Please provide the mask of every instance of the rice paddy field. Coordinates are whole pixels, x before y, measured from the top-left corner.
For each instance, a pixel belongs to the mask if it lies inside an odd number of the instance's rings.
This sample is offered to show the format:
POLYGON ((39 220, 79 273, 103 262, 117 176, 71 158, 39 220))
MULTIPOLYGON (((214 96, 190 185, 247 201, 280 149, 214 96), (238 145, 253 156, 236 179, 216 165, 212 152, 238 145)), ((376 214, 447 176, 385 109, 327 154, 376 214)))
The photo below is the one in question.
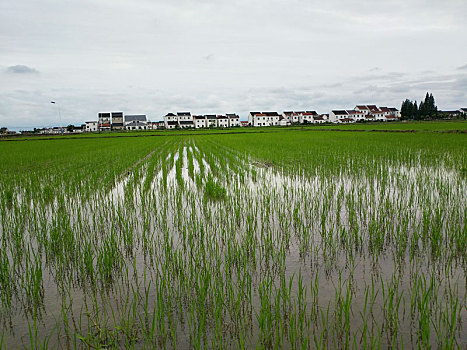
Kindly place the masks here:
POLYGON ((299 349, 350 348, 422 348, 465 349, 467 345, 467 135, 463 133, 440 133, 432 126, 414 133, 325 131, 309 132, 294 130, 255 133, 186 135, 182 133, 166 133, 156 137, 104 137, 0 142, 0 349, 196 348, 274 348, 299 349))

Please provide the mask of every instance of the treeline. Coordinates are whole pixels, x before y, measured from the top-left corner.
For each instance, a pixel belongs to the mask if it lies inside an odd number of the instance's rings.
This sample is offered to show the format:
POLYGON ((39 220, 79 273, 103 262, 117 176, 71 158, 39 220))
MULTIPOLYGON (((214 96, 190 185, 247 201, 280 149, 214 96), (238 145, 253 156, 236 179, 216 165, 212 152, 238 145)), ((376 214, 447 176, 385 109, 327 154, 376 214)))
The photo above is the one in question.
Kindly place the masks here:
POLYGON ((412 119, 417 120, 430 119, 441 118, 442 116, 438 111, 438 109, 435 103, 435 100, 432 94, 427 92, 425 98, 425 100, 420 102, 420 104, 417 104, 417 101, 412 101, 408 99, 402 102, 401 111, 401 118, 406 119, 412 119))

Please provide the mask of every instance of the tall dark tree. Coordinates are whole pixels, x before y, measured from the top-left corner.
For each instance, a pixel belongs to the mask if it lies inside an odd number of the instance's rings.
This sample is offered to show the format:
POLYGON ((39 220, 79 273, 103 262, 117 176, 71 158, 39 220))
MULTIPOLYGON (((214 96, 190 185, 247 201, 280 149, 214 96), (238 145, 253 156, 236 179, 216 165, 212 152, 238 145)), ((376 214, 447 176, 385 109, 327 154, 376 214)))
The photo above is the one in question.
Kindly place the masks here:
POLYGON ((411 100, 407 99, 402 102, 401 109, 401 115, 402 119, 409 119, 422 120, 428 118, 438 118, 439 116, 438 109, 435 103, 435 100, 432 93, 427 92, 425 96, 424 100, 420 101, 420 105, 417 105, 417 101, 412 102, 411 100))
POLYGON ((412 113, 413 119, 418 119, 419 117, 419 108, 417 104, 417 101, 415 100, 412 106, 412 113))
POLYGON ((406 100, 402 102, 401 109, 401 115, 402 119, 407 119, 411 117, 412 110, 411 109, 411 101, 408 99, 406 99, 406 100))
POLYGON ((425 115, 426 109, 424 101, 420 101, 420 103, 418 107, 418 112, 417 110, 416 118, 417 120, 421 120, 425 118, 425 115))
POLYGON ((430 92, 429 98, 430 112, 430 116, 435 117, 437 116, 438 112, 437 105, 436 107, 435 100, 432 94, 430 92))

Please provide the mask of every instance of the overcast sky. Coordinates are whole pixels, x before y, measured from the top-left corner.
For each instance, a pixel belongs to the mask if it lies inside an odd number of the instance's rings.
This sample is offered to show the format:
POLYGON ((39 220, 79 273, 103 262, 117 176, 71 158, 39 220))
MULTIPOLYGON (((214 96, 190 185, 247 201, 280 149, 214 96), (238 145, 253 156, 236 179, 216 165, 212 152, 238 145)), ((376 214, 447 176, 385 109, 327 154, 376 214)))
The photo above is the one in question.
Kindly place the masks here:
POLYGON ((467 0, 393 0, 389 1, 367 0, 352 1, 346 0, 288 0, 284 1, 266 0, 186 0, 8 0, 0 2, 0 126, 15 127, 39 127, 59 124, 58 106, 61 110, 63 125, 96 119, 98 111, 123 111, 128 114, 147 114, 150 120, 159 120, 169 111, 190 111, 197 114, 237 112, 244 120, 249 110, 316 110, 320 113, 328 113, 330 109, 353 108, 358 102, 399 107, 404 98, 420 100, 429 90, 441 109, 456 109, 467 106, 467 0))

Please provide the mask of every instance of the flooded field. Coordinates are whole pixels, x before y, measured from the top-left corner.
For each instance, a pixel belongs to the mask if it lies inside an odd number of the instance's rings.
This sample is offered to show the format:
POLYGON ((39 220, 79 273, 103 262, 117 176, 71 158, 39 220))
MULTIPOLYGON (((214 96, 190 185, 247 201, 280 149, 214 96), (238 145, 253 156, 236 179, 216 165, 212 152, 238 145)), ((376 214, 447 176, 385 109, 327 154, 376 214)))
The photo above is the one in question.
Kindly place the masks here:
POLYGON ((440 135, 429 132, 413 135, 295 132, 270 134, 177 136, 130 139, 56 140, 0 143, 6 161, 0 166, 0 348, 25 348, 341 348, 465 348, 467 344, 467 177, 466 140, 464 134, 440 135))

